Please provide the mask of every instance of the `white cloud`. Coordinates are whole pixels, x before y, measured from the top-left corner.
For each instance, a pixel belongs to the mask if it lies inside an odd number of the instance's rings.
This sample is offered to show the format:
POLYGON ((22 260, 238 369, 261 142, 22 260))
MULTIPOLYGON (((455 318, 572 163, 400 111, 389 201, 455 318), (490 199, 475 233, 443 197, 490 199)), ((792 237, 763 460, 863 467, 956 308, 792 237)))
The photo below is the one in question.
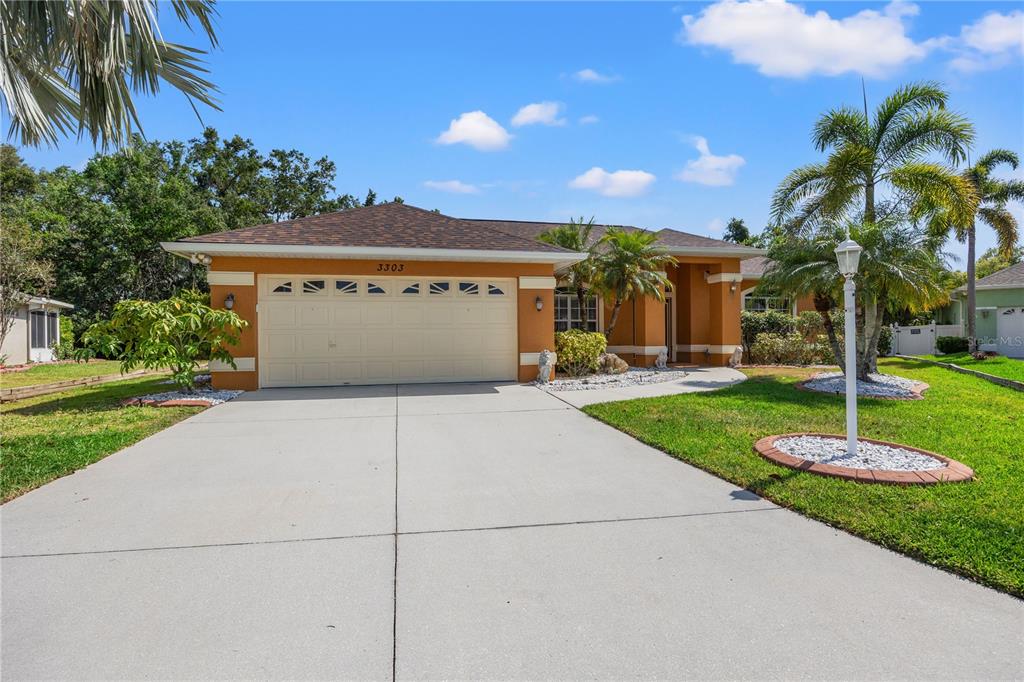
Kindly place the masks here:
POLYGON ((893 69, 925 56, 929 46, 916 43, 907 35, 905 19, 918 13, 917 5, 904 2, 891 2, 880 11, 867 9, 836 20, 823 10, 810 14, 804 7, 784 1, 770 0, 721 0, 702 10, 699 15, 683 16, 680 40, 691 45, 714 47, 729 51, 736 62, 755 66, 763 75, 800 78, 814 74, 833 76, 850 72, 870 76, 890 75, 893 69))
POLYGON ((742 156, 735 154, 717 156, 711 153, 706 138, 696 135, 692 140, 694 146, 698 151, 700 155, 698 159, 688 161, 685 168, 675 175, 676 179, 686 182, 693 182, 710 186, 725 186, 732 185, 740 169, 746 162, 742 156))
POLYGON ((531 103, 520 108, 511 121, 511 125, 515 127, 538 124, 550 126, 558 126, 565 125, 566 119, 558 117, 564 108, 564 104, 557 102, 546 101, 538 103, 531 103))
POLYGON ((618 76, 602 74, 589 67, 573 73, 573 78, 581 82, 599 84, 606 84, 619 80, 618 76))
POLYGON ((595 115, 585 115, 578 120, 581 125, 586 125, 598 123, 600 119, 595 115))
POLYGON ((634 197, 643 194, 656 179, 656 175, 640 170, 619 170, 610 173, 599 167, 594 167, 573 179, 569 184, 570 188, 592 190, 609 197, 634 197))
POLYGON ((1024 11, 1016 10, 1007 14, 992 12, 985 15, 976 22, 962 27, 959 38, 938 38, 935 43, 956 53, 949 65, 955 70, 969 73, 1003 66, 1024 53, 1024 11))
POLYGON ((462 143, 467 144, 480 151, 494 151, 506 148, 512 136, 498 123, 482 111, 478 110, 461 114, 457 119, 452 120, 448 129, 439 135, 436 142, 447 145, 462 143))
POLYGON ((474 185, 462 182, 456 179, 451 180, 441 181, 428 180, 423 183, 425 187, 439 191, 460 194, 476 194, 480 192, 479 188, 474 185))

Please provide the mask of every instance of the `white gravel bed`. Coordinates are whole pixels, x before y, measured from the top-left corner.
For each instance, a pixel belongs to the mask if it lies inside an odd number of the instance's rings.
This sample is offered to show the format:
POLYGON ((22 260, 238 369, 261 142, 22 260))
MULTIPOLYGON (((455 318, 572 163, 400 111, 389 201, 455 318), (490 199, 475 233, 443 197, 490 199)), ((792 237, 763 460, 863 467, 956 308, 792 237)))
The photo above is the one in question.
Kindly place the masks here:
MULTIPOLYGON (((869 382, 857 381, 857 392, 858 396, 875 397, 894 397, 903 398, 916 396, 911 389, 919 382, 902 377, 886 374, 869 374, 869 382)), ((845 376, 842 372, 832 372, 817 375, 803 384, 804 388, 820 392, 844 395, 846 391, 845 376)))
POLYGON ((573 391, 603 389, 665 382, 686 377, 687 371, 680 369, 632 368, 621 374, 598 374, 575 378, 559 378, 547 383, 535 382, 539 387, 549 391, 573 391))
POLYGON ((942 468, 945 464, 937 459, 903 448, 877 444, 858 440, 856 457, 847 456, 845 439, 814 436, 796 436, 774 440, 774 447, 786 454, 818 463, 861 469, 871 469, 899 471, 925 470, 942 468))
POLYGON ((191 393, 180 391, 171 391, 139 396, 140 401, 151 400, 159 402, 171 400, 201 400, 208 401, 211 406, 220 404, 235 398, 243 392, 239 390, 216 390, 215 389, 199 389, 191 393))

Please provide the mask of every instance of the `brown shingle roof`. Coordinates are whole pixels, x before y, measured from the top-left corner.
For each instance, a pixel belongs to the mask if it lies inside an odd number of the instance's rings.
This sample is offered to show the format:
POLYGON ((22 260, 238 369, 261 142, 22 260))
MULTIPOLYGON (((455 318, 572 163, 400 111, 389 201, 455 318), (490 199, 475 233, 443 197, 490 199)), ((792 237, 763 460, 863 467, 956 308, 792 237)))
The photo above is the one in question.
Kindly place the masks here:
POLYGON ((404 204, 388 203, 268 224, 192 237, 180 241, 198 243, 365 247, 418 248, 545 252, 566 252, 562 249, 514 234, 404 204))
POLYGON ((762 256, 750 258, 741 261, 740 266, 740 270, 741 274, 749 276, 759 276, 763 275, 769 263, 769 258, 762 256))

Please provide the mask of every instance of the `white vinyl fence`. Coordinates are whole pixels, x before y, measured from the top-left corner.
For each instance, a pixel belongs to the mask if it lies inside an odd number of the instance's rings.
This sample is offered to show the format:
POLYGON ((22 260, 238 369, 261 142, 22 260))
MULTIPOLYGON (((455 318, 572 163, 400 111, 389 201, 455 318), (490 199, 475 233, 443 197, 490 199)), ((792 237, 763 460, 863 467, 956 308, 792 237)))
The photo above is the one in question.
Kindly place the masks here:
POLYGON ((927 325, 911 326, 893 325, 893 339, 892 350, 893 354, 914 355, 931 355, 936 353, 936 339, 940 336, 963 336, 960 325, 938 325, 933 322, 927 325))

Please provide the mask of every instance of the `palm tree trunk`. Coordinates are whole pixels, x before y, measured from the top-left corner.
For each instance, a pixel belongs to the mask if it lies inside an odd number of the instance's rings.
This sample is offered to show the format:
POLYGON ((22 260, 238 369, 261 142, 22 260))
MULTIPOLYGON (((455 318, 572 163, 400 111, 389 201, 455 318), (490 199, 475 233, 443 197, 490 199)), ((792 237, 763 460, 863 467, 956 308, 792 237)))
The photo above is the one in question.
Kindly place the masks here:
POLYGON ((606 337, 606 339, 609 338, 617 322, 623 301, 618 297, 616 297, 612 309, 609 321, 604 333, 606 337))
POLYGON ((813 300, 816 311, 822 316, 823 324, 831 348, 836 362, 845 374, 845 365, 842 348, 840 347, 838 337, 830 315, 832 308, 832 302, 829 297, 821 295, 815 295, 813 300))
POLYGON ((975 225, 970 225, 967 236, 968 247, 967 264, 967 332, 969 352, 974 353, 978 351, 978 342, 976 336, 976 260, 976 234, 975 225))
MULTIPOLYGON (((867 366, 865 362, 865 354, 867 335, 866 331, 867 317, 867 305, 862 299, 859 305, 856 306, 856 323, 855 344, 856 369, 858 379, 864 381, 868 380, 867 371, 867 366)), ((849 343, 849 338, 844 341, 849 343)))
POLYGON ((867 177, 865 185, 865 202, 864 219, 866 223, 874 223, 876 219, 875 202, 875 181, 874 177, 867 177))
POLYGON ((576 296, 580 311, 581 326, 584 331, 588 331, 588 309, 586 303, 587 294, 586 290, 581 287, 576 287, 576 296))

